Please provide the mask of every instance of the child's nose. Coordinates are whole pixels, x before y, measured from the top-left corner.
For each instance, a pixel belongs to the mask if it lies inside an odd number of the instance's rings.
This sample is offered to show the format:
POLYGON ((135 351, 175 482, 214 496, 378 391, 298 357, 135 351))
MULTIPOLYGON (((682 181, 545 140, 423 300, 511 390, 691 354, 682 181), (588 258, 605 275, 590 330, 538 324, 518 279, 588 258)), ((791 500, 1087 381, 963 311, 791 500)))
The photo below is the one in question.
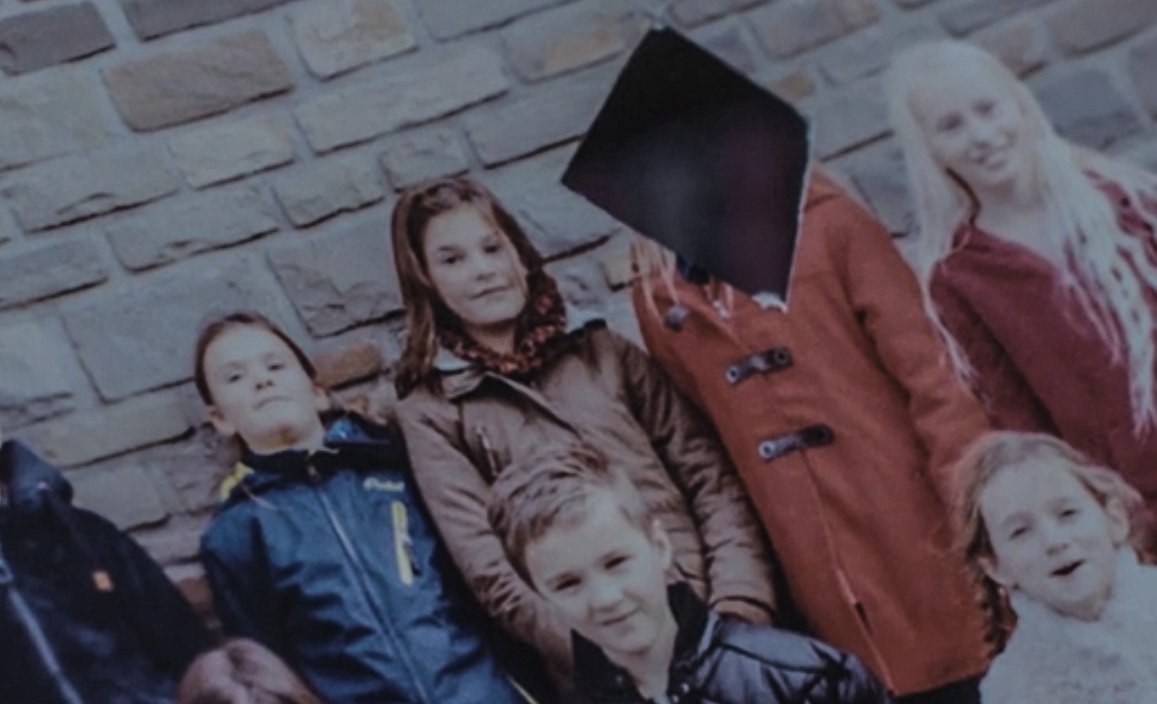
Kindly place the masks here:
POLYGON ((596 609, 611 607, 615 606, 620 601, 621 595, 621 591, 618 587, 612 580, 602 579, 592 581, 591 590, 591 598, 592 606, 596 609))

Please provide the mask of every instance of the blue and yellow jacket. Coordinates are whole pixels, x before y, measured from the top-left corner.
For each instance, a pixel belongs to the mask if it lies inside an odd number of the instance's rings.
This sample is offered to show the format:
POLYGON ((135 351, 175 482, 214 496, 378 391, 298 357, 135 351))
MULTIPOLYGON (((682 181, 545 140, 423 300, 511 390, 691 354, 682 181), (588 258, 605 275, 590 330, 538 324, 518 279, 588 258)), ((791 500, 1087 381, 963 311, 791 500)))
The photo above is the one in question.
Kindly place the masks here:
POLYGON ((257 639, 285 658, 330 704, 524 704, 529 700, 499 664, 491 626, 464 589, 427 515, 411 476, 405 449, 398 435, 355 416, 345 414, 329 425, 325 449, 315 452, 291 450, 269 455, 247 453, 222 485, 223 504, 202 540, 202 556, 223 626, 229 634, 257 639))

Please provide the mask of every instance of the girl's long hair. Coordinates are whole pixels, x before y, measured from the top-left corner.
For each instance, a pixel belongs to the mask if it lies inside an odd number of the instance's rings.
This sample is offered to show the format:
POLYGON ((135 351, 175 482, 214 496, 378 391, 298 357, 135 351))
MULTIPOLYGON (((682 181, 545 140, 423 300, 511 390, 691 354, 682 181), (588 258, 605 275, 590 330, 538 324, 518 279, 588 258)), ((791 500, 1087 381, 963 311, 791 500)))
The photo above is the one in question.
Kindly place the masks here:
POLYGON ((937 73, 968 63, 980 65, 1012 93, 1027 125, 1024 137, 1029 140, 1034 182, 1040 188, 1049 212, 1049 241, 1043 243, 1053 262, 1067 262, 1060 277, 1066 290, 1077 299, 1116 362, 1125 364, 1129 376, 1135 433, 1157 426, 1157 397, 1154 380, 1155 360, 1154 315, 1145 298, 1157 288, 1157 266, 1151 261, 1144 242, 1122 230, 1114 205, 1085 171, 1090 171, 1122 188, 1144 222, 1157 227, 1157 215, 1143 212, 1145 202, 1157 204, 1157 177, 1141 169, 1072 144, 1058 136, 1031 91, 996 57, 964 41, 940 40, 915 45, 895 57, 886 80, 892 126, 904 155, 918 230, 905 253, 919 280, 927 313, 945 339, 957 374, 969 384, 975 380, 974 372, 959 342, 946 330, 929 292, 936 266, 953 251, 956 231, 977 216, 981 204, 963 181, 937 164, 910 100, 915 87, 936 79, 937 73))
POLYGON ((1145 562, 1151 562, 1152 524, 1143 497, 1116 472, 1095 463, 1060 439, 1048 434, 1007 431, 990 431, 972 443, 957 464, 958 492, 959 497, 957 518, 959 547, 980 590, 980 603, 989 615, 988 641, 998 653, 1007 641, 1015 621, 1006 595, 981 567, 981 561, 995 559, 992 540, 981 509, 981 496, 984 490, 999 473, 1032 460, 1041 460, 1069 472, 1094 498, 1103 509, 1111 502, 1118 503, 1129 520, 1127 542, 1145 562))
POLYGON ((545 261, 526 233, 511 214, 490 191, 475 180, 465 177, 436 180, 415 186, 403 192, 393 211, 391 226, 391 234, 395 267, 406 312, 407 336, 404 351, 398 365, 395 381, 399 397, 403 398, 418 384, 433 381, 431 372, 438 349, 437 330, 459 325, 457 318, 442 302, 428 274, 424 254, 423 237, 427 226, 436 216, 467 206, 475 208, 484 219, 493 224, 514 250, 529 278, 542 271, 545 261))

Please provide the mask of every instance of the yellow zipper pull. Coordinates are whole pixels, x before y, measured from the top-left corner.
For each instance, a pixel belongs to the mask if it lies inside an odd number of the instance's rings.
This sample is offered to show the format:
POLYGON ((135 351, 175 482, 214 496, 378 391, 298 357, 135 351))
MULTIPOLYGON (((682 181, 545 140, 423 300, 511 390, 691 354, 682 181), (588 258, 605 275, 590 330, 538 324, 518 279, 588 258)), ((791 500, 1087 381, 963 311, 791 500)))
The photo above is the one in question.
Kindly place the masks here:
POLYGON ((397 566, 401 581, 408 586, 412 585, 414 581, 414 567, 409 548, 410 538, 408 524, 408 517, 405 506, 401 501, 396 500, 392 501, 392 513, 394 532, 394 542, 397 566))

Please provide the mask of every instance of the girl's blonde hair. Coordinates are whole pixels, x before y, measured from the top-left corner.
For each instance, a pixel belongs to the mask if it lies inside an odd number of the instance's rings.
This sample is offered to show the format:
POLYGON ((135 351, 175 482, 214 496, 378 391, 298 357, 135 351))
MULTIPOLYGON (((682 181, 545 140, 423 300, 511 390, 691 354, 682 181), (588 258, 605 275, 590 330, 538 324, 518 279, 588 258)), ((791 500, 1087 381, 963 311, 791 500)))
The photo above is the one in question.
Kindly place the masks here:
MULTIPOLYGON (((1154 379, 1155 360, 1154 314, 1146 302, 1146 292, 1157 288, 1157 268, 1149 260, 1144 242, 1122 231, 1114 205, 1087 174, 1086 169, 1120 186, 1131 201, 1140 204, 1157 197, 1157 177, 1143 170, 1067 142, 1057 135, 1033 94, 1000 60, 982 49, 962 41, 941 40, 917 44, 895 56, 886 80, 892 127, 904 154, 918 230, 905 252, 918 278, 928 315, 945 339, 957 374, 970 384, 975 374, 960 345, 946 329, 931 298, 930 286, 936 266, 953 251, 955 234, 963 223, 974 221, 981 205, 968 185, 936 163, 925 132, 914 113, 910 99, 916 87, 936 78, 938 73, 966 64, 980 65, 1011 92, 1023 116, 1033 158, 1031 177, 1046 201, 1050 219, 1048 249, 1052 261, 1068 263, 1060 275, 1065 288, 1075 296, 1112 353, 1114 363, 1125 363, 1129 374, 1134 431, 1138 434, 1157 425, 1157 396, 1154 379)), ((1157 227, 1157 217, 1138 208, 1138 216, 1151 227, 1157 227)))
POLYGON ((1042 460, 1068 471, 1104 508, 1115 501, 1124 510, 1129 522, 1127 542, 1148 562, 1151 529, 1143 497, 1117 473, 1093 462, 1080 452, 1052 435, 1009 431, 992 431, 975 440, 958 462, 957 473, 960 483, 960 501, 958 509, 959 546, 981 590, 981 604, 990 614, 990 641, 999 651, 1010 633, 1012 619, 1006 600, 999 587, 983 570, 981 562, 995 558, 991 537, 982 514, 980 496, 992 480, 1003 471, 1031 460, 1042 460))

